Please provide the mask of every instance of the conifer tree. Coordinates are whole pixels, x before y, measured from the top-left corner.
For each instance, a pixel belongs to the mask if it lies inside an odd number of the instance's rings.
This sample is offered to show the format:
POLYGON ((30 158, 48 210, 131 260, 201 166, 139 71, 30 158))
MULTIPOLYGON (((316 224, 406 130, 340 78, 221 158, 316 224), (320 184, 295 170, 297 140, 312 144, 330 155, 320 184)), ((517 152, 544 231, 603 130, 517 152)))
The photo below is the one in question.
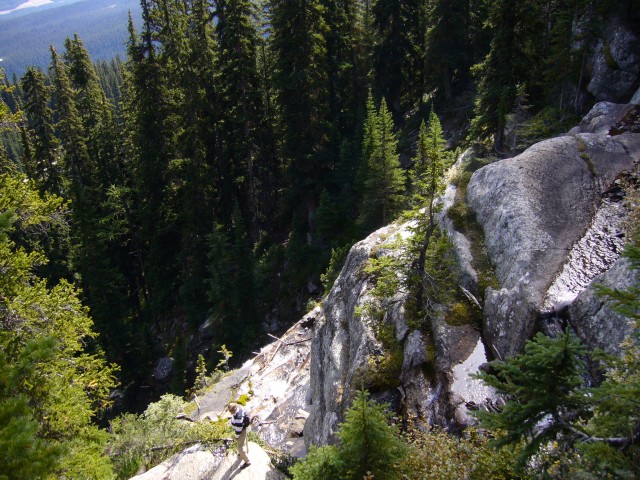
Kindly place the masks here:
MULTIPOLYGON (((415 177, 414 196, 415 207, 418 211, 417 217, 418 221, 414 231, 414 242, 418 244, 417 277, 423 280, 425 272, 426 255, 434 232, 437 227, 435 219, 436 208, 435 201, 444 191, 445 186, 444 175, 447 155, 445 151, 445 141, 439 119, 432 108, 427 126, 422 122, 420 127, 418 141, 417 152, 414 162, 415 177), (424 214, 420 211, 424 209, 424 214)), ((418 288, 417 295, 418 305, 423 306, 423 288, 421 280, 418 288)))
POLYGON ((56 108, 59 118, 56 128, 64 148, 63 158, 64 162, 65 176, 69 184, 69 193, 74 202, 78 215, 82 209, 89 209, 92 201, 91 193, 87 191, 95 186, 96 163, 90 156, 87 147, 83 125, 74 98, 74 92, 68 74, 67 68, 52 45, 50 49, 52 62, 50 67, 55 96, 56 108))
POLYGON ((175 277, 175 266, 178 244, 169 222, 172 217, 168 211, 167 192, 167 176, 170 158, 179 157, 173 154, 175 137, 170 130, 169 120, 174 119, 169 104, 171 97, 167 89, 165 73, 159 63, 154 36, 154 22, 151 1, 142 0, 143 28, 139 39, 130 17, 129 24, 128 60, 126 66, 124 92, 124 117, 127 155, 130 159, 130 187, 134 194, 134 208, 131 213, 139 266, 138 280, 146 315, 157 320, 161 312, 166 311, 173 300, 171 290, 175 277))
POLYGON ((491 2, 488 23, 493 29, 490 51, 482 62, 472 68, 477 78, 478 88, 475 100, 475 117, 472 122, 471 131, 472 137, 484 139, 493 138, 493 148, 497 151, 503 150, 507 115, 511 112, 516 100, 519 85, 526 85, 530 88, 541 78, 536 70, 541 64, 539 57, 540 47, 539 36, 545 27, 541 25, 542 16, 539 3, 530 0, 524 1, 507 0, 500 2, 491 2))
POLYGON ((102 190, 119 179, 122 174, 117 152, 115 128, 112 105, 108 101, 88 52, 77 34, 72 38, 65 39, 65 52, 63 56, 68 71, 69 79, 75 92, 75 103, 83 125, 88 151, 98 169, 96 173, 96 180, 102 190))
POLYGON ((547 337, 540 333, 525 345, 524 353, 508 360, 492 362, 492 373, 481 372, 478 377, 507 398, 507 402, 500 413, 479 411, 477 415, 483 426, 492 430, 505 432, 497 440, 497 445, 518 444, 524 439, 525 445, 519 457, 519 466, 523 467, 528 459, 537 452, 546 442, 556 440, 561 433, 566 431, 567 419, 584 413, 584 398, 575 390, 583 384, 580 376, 584 370, 584 363, 581 357, 585 352, 584 348, 571 333, 567 332, 554 339, 547 337), (549 418, 545 426, 539 425, 545 418, 549 418))
POLYGON ((421 208, 426 202, 428 223, 433 225, 434 219, 434 202, 438 196, 444 192, 444 177, 447 155, 445 151, 446 142, 438 116, 432 109, 429 116, 427 126, 422 121, 419 132, 416 157, 414 158, 415 184, 416 204, 421 208))
POLYGON ((320 0, 273 0, 270 5, 271 21, 273 35, 272 46, 276 54, 276 71, 274 77, 278 92, 283 131, 282 153, 287 164, 287 201, 289 210, 293 212, 295 228, 303 228, 302 237, 315 232, 314 217, 319 197, 327 182, 327 166, 321 162, 326 148, 326 123, 328 107, 326 60, 326 26, 324 9, 320 0))
POLYGON ((424 92, 424 57, 426 6, 425 0, 378 0, 373 5, 373 13, 375 21, 376 39, 374 58, 376 90, 386 99, 396 124, 401 125, 405 110, 416 105, 421 99, 424 92))
POLYGON ((452 100, 454 92, 454 81, 463 81, 468 74, 472 61, 469 42, 470 12, 471 5, 469 0, 439 0, 431 3, 428 15, 429 25, 426 34, 426 42, 425 61, 434 80, 434 84, 443 91, 445 100, 452 100))
POLYGON ((365 391, 358 391, 352 405, 345 414, 345 420, 340 426, 338 436, 341 442, 341 447, 339 453, 339 461, 345 474, 345 478, 358 479, 371 475, 378 480, 389 480, 402 478, 403 461, 409 450, 398 436, 398 428, 390 422, 390 416, 385 405, 381 405, 369 399, 369 394, 365 391))
POLYGON ((220 163, 220 178, 225 180, 219 183, 222 208, 220 218, 229 224, 234 203, 239 202, 242 211, 253 237, 257 238, 259 227, 258 219, 264 207, 259 204, 259 193, 262 168, 260 162, 264 160, 267 153, 264 143, 266 124, 264 116, 257 66, 256 50, 258 41, 256 29, 252 21, 255 8, 250 0, 239 0, 234 2, 218 1, 216 12, 218 20, 216 27, 219 44, 218 66, 220 82, 221 97, 225 119, 221 128, 223 148, 223 153, 220 163), (229 183, 229 177, 237 180, 229 183))
POLYGON ((26 134, 29 145, 29 154, 25 160, 25 169, 30 178, 34 180, 41 192, 48 192, 56 194, 61 194, 63 190, 62 184, 60 159, 61 153, 59 142, 55 135, 53 120, 53 112, 50 106, 51 102, 52 90, 46 83, 46 77, 41 70, 29 67, 22 79, 22 87, 24 94, 24 111, 28 122, 26 134))
POLYGON ((15 473, 18 478, 37 478, 47 469, 46 476, 76 478, 107 478, 112 474, 110 464, 104 453, 105 434, 91 424, 92 418, 108 405, 108 397, 114 385, 115 367, 107 365, 101 355, 89 353, 86 348, 95 341, 96 334, 87 309, 80 301, 78 291, 65 280, 50 286, 35 274, 36 265, 47 261, 41 251, 18 247, 12 238, 28 236, 30 231, 48 228, 66 207, 59 197, 49 196, 42 199, 34 190, 31 182, 21 176, 1 175, 0 180, 0 253, 6 268, 0 278, 0 309, 3 328, 0 338, 0 362, 3 366, 0 376, 0 417, 9 419, 0 430, 0 438, 6 454, 23 445, 24 449, 17 457, 0 460, 7 468, 1 474, 15 473), (28 465, 21 464, 22 453, 34 462, 28 465), (25 420, 21 426, 14 423, 19 419, 25 420))
POLYGON ((365 231, 370 231, 391 221, 404 205, 404 178, 401 170, 397 148, 398 143, 394 132, 393 119, 383 100, 377 112, 371 106, 373 101, 370 96, 368 103, 368 116, 366 120, 362 151, 361 167, 360 171, 362 190, 362 201, 358 222, 365 231))
POLYGON ((217 225, 214 231, 208 238, 208 262, 209 278, 207 296, 212 307, 210 312, 219 331, 218 341, 228 344, 231 350, 241 350, 251 344, 257 331, 258 320, 257 315, 255 280, 255 269, 251 247, 239 208, 234 209, 232 229, 228 230, 221 224, 217 225))
POLYGON ((409 452, 407 445, 400 439, 398 428, 391 423, 388 406, 379 404, 369 398, 369 393, 365 391, 358 391, 351 406, 346 412, 344 422, 340 424, 337 434, 340 440, 339 445, 312 449, 303 462, 295 466, 292 470, 295 480, 320 480, 326 478, 338 478, 348 480, 357 480, 369 478, 384 480, 392 480, 406 478, 403 474, 407 473, 404 467, 404 461, 409 452))

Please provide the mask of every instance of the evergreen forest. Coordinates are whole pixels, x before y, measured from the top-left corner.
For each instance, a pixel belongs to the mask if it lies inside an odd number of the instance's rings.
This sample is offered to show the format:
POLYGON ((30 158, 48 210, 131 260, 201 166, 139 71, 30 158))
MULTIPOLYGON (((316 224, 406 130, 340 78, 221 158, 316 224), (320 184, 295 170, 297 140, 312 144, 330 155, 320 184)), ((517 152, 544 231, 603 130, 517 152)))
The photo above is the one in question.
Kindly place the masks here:
MULTIPOLYGON (((435 242, 434 200, 443 190, 442 173, 457 149, 473 144, 492 156, 511 156, 535 141, 571 127, 592 105, 584 59, 596 46, 601 27, 614 14, 638 23, 639 2, 628 0, 141 0, 141 25, 129 18, 125 57, 93 62, 81 37, 69 31, 61 48, 48 48, 49 68, 29 67, 21 78, 3 79, 0 110, 0 312, 0 448, 18 460, 4 463, 0 478, 112 478, 115 468, 104 452, 106 421, 125 411, 139 413, 165 393, 181 395, 195 383, 198 355, 210 371, 227 348, 234 353, 232 363, 247 359, 269 333, 285 329, 329 291, 352 244, 411 209, 428 208, 416 269, 424 274, 426 250, 435 242), (161 357, 173 358, 173 374, 165 384, 150 377, 161 357)), ((370 466, 344 463, 355 454, 329 447, 312 451, 309 463, 294 468, 295 478, 330 478, 322 468, 341 478, 363 478, 370 466)), ((371 418, 382 425, 389 419, 361 393, 341 432, 342 448, 353 448, 358 407, 372 409, 371 418)), ((383 467, 408 454, 393 430, 377 457, 383 467)), ((497 430, 513 432, 508 441, 520 442, 517 428, 490 418, 497 430)), ((431 449, 424 438, 408 442, 425 453, 431 449)), ((501 462, 501 478, 520 478, 501 462)), ((445 451, 461 455, 442 432, 445 451)), ((573 381, 582 365, 571 365, 566 381, 573 381)), ((547 349, 580 349, 565 339, 564 347, 553 344, 547 349)), ((485 380, 508 390, 496 376, 485 380)), ((407 478, 391 469, 388 478, 407 478)), ((519 462, 514 452, 503 458, 519 462)))

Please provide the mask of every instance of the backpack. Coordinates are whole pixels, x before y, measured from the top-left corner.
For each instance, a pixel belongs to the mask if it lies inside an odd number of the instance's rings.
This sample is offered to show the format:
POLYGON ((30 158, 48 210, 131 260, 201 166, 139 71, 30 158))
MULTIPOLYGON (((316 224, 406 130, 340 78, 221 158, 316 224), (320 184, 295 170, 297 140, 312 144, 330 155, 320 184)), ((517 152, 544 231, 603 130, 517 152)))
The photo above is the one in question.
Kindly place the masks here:
POLYGON ((248 413, 246 412, 244 412, 243 419, 243 427, 246 428, 251 424, 251 419, 248 413))

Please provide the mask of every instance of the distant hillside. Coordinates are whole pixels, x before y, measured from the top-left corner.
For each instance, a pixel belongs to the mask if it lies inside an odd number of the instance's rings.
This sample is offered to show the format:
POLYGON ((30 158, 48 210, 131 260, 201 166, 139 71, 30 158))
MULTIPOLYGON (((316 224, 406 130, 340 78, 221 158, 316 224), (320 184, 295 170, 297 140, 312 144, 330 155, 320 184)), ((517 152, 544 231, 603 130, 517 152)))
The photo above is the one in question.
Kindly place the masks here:
MULTIPOLYGON (((33 9, 23 9, 10 14, 0 16, 0 64, 9 79, 15 73, 19 76, 31 65, 45 67, 50 63, 49 45, 53 44, 58 50, 62 49, 65 38, 77 33, 83 41, 94 60, 113 58, 116 54, 124 55, 127 36, 127 17, 130 10, 137 24, 140 17, 140 6, 138 0, 62 0, 33 9)), ((7 5, 3 4, 0 10, 9 10, 24 2, 12 1, 7 5)))

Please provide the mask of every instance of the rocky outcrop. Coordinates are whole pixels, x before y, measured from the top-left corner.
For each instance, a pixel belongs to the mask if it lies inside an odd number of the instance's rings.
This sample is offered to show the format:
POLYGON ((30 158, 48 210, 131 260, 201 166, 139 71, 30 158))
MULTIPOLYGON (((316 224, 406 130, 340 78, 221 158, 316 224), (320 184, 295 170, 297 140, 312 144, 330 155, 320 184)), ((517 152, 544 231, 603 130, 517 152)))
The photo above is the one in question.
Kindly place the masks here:
POLYGON ((135 476, 131 480, 227 480, 231 479, 242 480, 282 480, 286 478, 283 474, 274 468, 267 453, 257 443, 249 442, 248 448, 251 458, 251 465, 242 469, 242 462, 235 452, 219 453, 201 445, 193 446, 175 455, 161 464, 140 475, 135 476))
MULTIPOLYGON (((562 317, 588 346, 620 354, 619 344, 629 332, 628 320, 613 311, 611 303, 597 294, 594 283, 624 290, 638 280, 625 259, 620 259, 624 238, 623 221, 627 212, 620 202, 619 176, 640 160, 640 134, 636 125, 637 107, 603 103, 596 105, 579 126, 567 134, 537 144, 516 157, 496 162, 476 171, 467 188, 467 201, 484 233, 486 250, 495 268, 501 288, 488 288, 484 297, 483 334, 471 325, 450 326, 439 308, 421 325, 409 320, 405 311, 406 293, 399 291, 387 300, 381 317, 371 318, 366 305, 372 302, 373 279, 364 269, 371 258, 402 254, 396 247, 396 239, 412 236, 412 223, 392 224, 377 231, 352 247, 341 272, 324 302, 235 372, 230 373, 202 398, 192 420, 220 417, 230 399, 247 393, 255 430, 267 443, 296 456, 304 455, 309 445, 335 442, 335 434, 358 388, 369 387, 374 398, 389 403, 403 418, 454 429, 472 422, 469 411, 494 401, 494 392, 472 376, 489 357, 503 358, 517 354, 536 330, 551 331, 544 323, 552 317, 562 317), (380 325, 390 327, 401 354, 397 369, 384 385, 373 383, 367 373, 384 362, 390 353, 388 342, 378 338, 380 325)), ((205 471, 209 478, 277 478, 278 472, 251 474, 253 467, 240 471, 234 457, 226 458, 195 446, 157 468, 157 476, 139 477, 145 479, 178 477, 195 479, 205 471)), ((461 271, 460 286, 475 292, 479 278, 473 267, 478 248, 454 227, 446 212, 460 194, 450 184, 441 200, 443 206, 438 221, 450 239, 461 271)), ((454 170, 474 156, 471 150, 460 158, 454 170)), ((260 450, 251 445, 251 461, 260 450)))
POLYGON ((591 80, 587 89, 598 102, 605 101, 614 102, 629 101, 638 86, 640 78, 640 37, 625 20, 616 16, 609 23, 604 30, 602 37, 596 44, 592 61, 591 80))
MULTIPOLYGON (((486 246, 502 288, 498 290, 488 289, 485 296, 485 338, 497 357, 502 358, 518 353, 535 330, 549 288, 567 261, 568 254, 586 233, 603 203, 603 195, 614 183, 618 175, 631 169, 640 156, 640 133, 627 133, 613 137, 606 133, 632 107, 603 104, 597 104, 580 126, 567 135, 540 142, 516 157, 491 164, 475 172, 468 187, 468 201, 484 231, 486 246)), ((603 254, 600 267, 594 270, 582 268, 578 271, 590 277, 583 283, 588 284, 595 276, 607 270, 620 254, 620 250, 603 254)), ((604 240, 620 233, 612 229, 600 232, 604 240)))
MULTIPOLYGON (((367 317, 362 308, 371 298, 372 280, 363 272, 367 261, 373 256, 394 254, 390 246, 398 237, 410 235, 410 224, 386 226, 352 247, 341 272, 323 305, 324 317, 316 324, 311 355, 311 392, 312 408, 304 430, 306 444, 322 444, 334 442, 336 430, 357 390, 365 386, 364 374, 379 357, 386 354, 384 347, 376 337, 374 325, 376 321, 367 317)), ((407 320, 404 309, 405 294, 399 291, 389 302, 382 322, 391 325, 402 351, 402 364, 398 375, 399 387, 386 389, 374 388, 374 396, 383 401, 388 402, 406 418, 410 417, 426 424, 438 424, 453 427, 459 422, 467 421, 465 404, 471 401, 481 402, 486 399, 474 394, 467 395, 471 384, 479 388, 479 382, 469 376, 473 368, 460 373, 456 391, 451 388, 454 382, 453 367, 462 363, 474 354, 481 364, 486 360, 479 333, 470 326, 449 326, 439 314, 430 319, 430 329, 426 332, 412 327, 407 320)))
POLYGON ((631 333, 632 327, 628 318, 615 311, 611 301, 598 294, 594 285, 599 285, 620 290, 625 290, 637 283, 639 279, 637 273, 632 270, 627 259, 621 257, 607 272, 595 278, 591 285, 580 293, 574 302, 568 307, 568 317, 570 325, 586 345, 591 349, 599 348, 611 354, 621 355, 620 343, 631 333))

